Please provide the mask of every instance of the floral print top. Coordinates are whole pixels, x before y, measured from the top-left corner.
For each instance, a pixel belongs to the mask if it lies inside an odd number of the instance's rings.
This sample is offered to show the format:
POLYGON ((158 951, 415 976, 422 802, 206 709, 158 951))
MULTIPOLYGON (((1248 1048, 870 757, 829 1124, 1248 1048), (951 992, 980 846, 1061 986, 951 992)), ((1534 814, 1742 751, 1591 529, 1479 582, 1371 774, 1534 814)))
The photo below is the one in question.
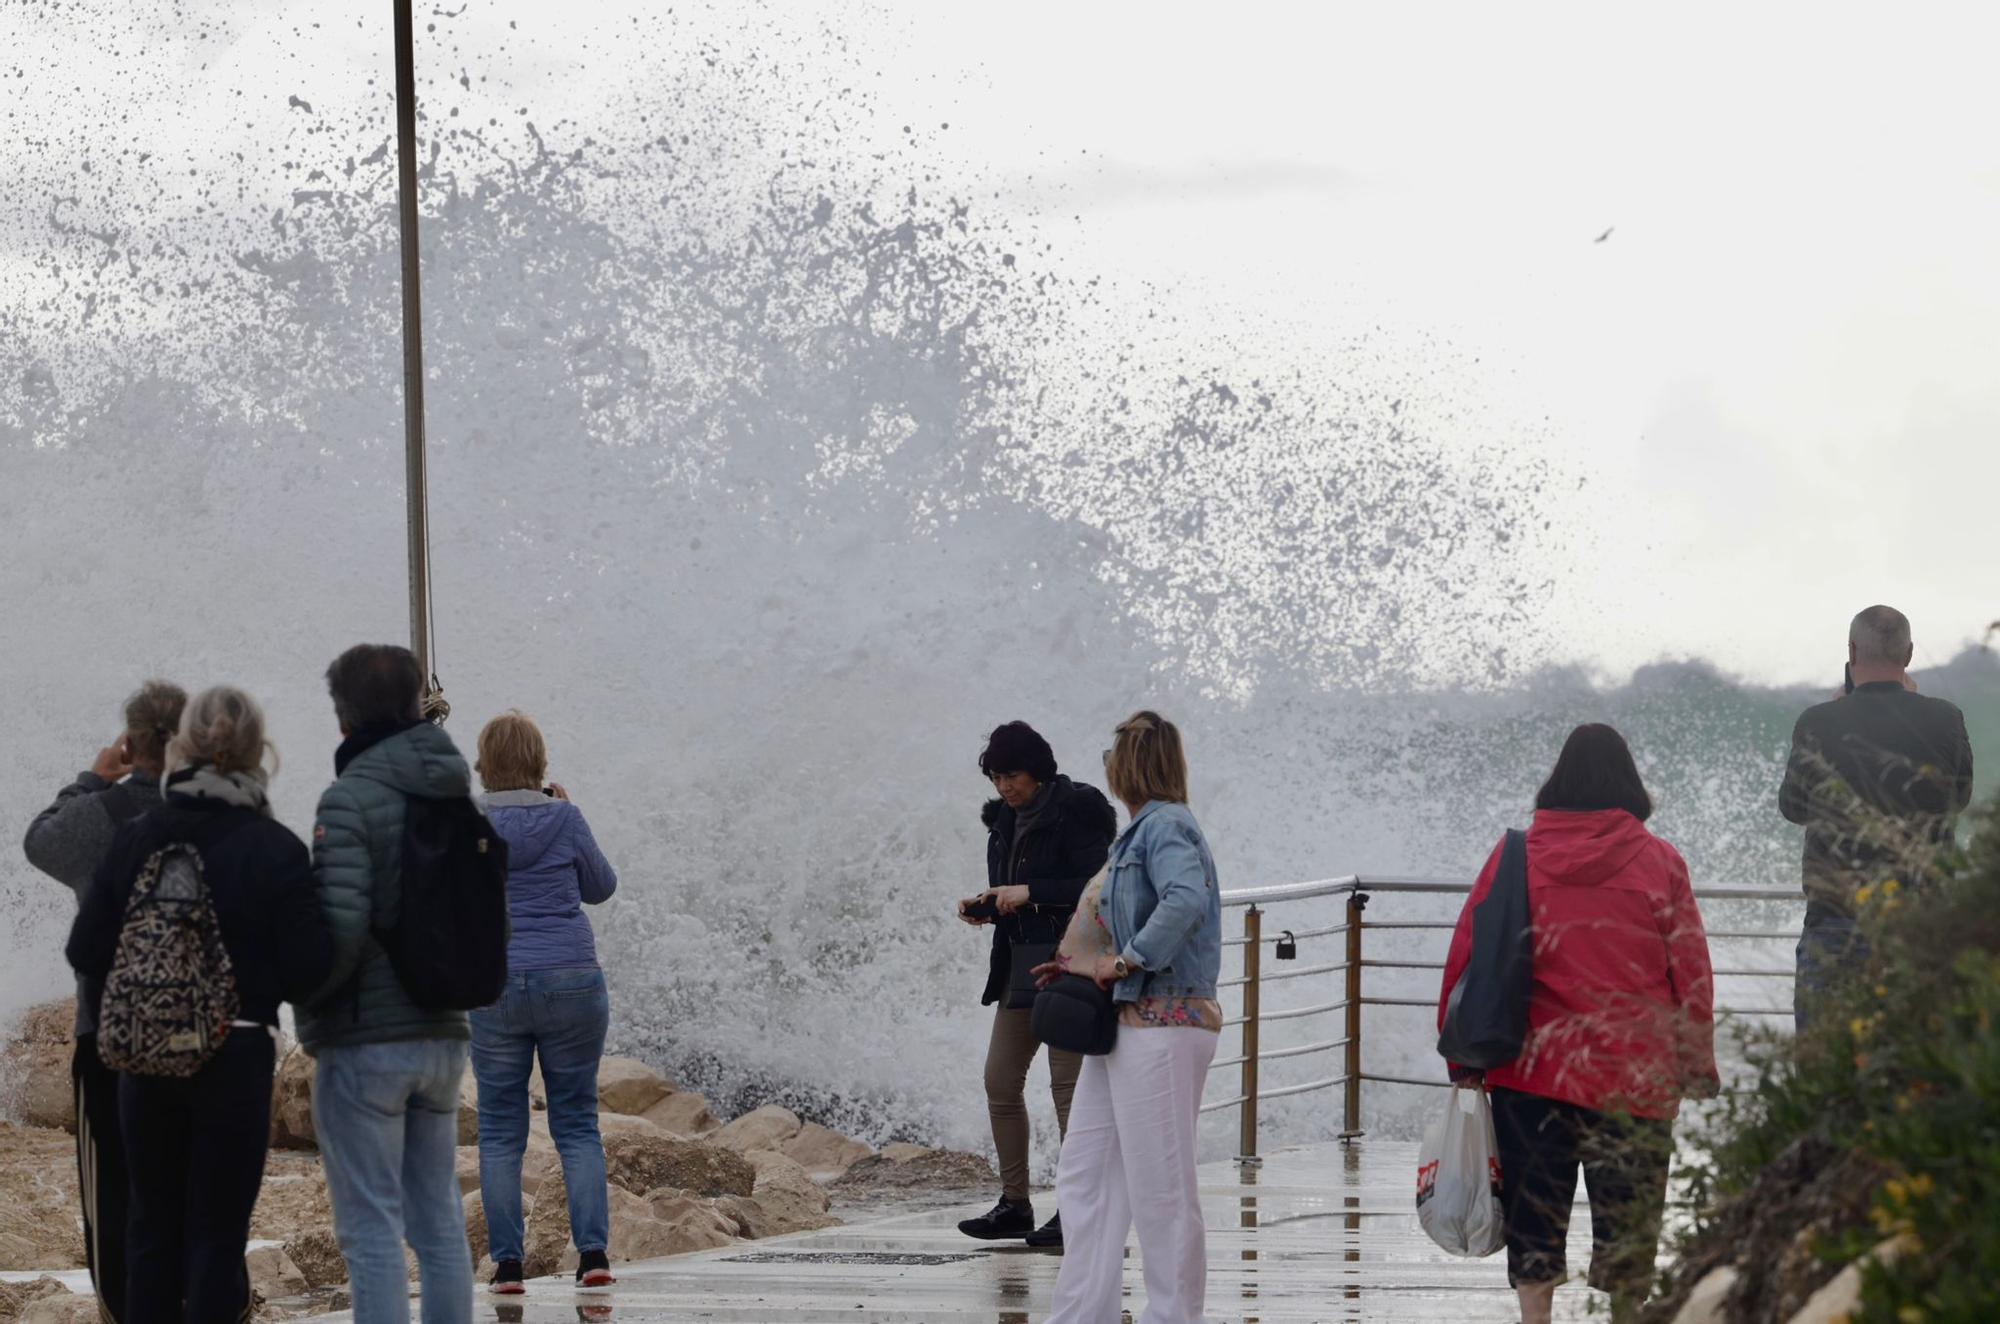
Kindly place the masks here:
MULTIPOLYGON (((1211 998, 1142 997, 1135 1002, 1120 1005, 1120 1026, 1133 1029, 1168 1027, 1202 1029, 1217 1033, 1223 1028, 1224 1016, 1220 1002, 1211 998)), ((1112 937, 1100 913, 1101 891, 1109 873, 1102 871, 1084 889, 1055 959, 1065 970, 1116 954, 1112 937)))

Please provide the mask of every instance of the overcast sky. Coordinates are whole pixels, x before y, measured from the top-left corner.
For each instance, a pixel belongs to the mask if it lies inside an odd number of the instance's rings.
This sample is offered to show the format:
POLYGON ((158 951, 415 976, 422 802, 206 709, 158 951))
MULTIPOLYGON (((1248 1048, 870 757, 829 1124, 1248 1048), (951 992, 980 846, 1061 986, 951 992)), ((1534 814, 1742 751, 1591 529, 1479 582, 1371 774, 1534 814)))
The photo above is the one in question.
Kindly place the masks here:
MULTIPOLYGON (((1059 242, 1065 268, 1171 296, 1185 324, 1261 328, 1291 353, 1334 355, 1357 341, 1417 359, 1458 443, 1497 443, 1553 457, 1587 483, 1562 509, 1577 531, 1557 613, 1577 655, 1619 671, 1661 656, 1702 655, 1763 681, 1837 678, 1846 616, 1879 599, 1911 612, 1922 660, 1941 661, 2000 614, 2000 559, 1993 506, 2000 493, 2000 218, 2000 10, 1990 6, 1520 6, 1081 4, 942 5, 928 0, 683 8, 690 25, 769 26, 792 55, 828 21, 852 37, 828 61, 868 67, 885 143, 906 123, 951 125, 938 150, 1059 242)), ((521 97, 552 111, 633 79, 615 40, 636 4, 472 0, 451 34, 475 60, 481 31, 509 37, 506 76, 521 97)), ((359 28, 299 41, 297 4, 267 23, 279 74, 324 86, 331 68, 386 56, 386 3, 359 28)))

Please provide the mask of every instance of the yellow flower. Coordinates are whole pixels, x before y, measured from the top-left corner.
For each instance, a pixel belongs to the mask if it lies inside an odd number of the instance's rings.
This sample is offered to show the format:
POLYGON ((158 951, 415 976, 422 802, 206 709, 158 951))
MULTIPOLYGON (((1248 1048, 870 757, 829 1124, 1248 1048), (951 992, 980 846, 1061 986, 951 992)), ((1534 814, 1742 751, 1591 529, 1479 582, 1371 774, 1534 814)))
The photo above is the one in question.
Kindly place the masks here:
POLYGON ((1894 898, 1901 890, 1899 882, 1891 878, 1883 883, 1881 888, 1884 898, 1894 898))
POLYGON ((1857 889, 1854 899, 1857 907, 1866 906, 1872 898, 1875 890, 1872 885, 1863 885, 1857 889))
POLYGON ((1906 1204, 1908 1200, 1908 1189, 1905 1183, 1896 1179, 1891 1179, 1885 1183, 1884 1191, 1896 1205, 1906 1204))
POLYGON ((1882 984, 1877 984, 1874 989, 1874 993, 1877 998, 1885 998, 1888 993, 1888 989, 1886 985, 1882 984))
POLYGON ((1927 1317, 1926 1313, 1921 1307, 1914 1305, 1910 1305, 1900 1308, 1897 1318, 1900 1324, 1923 1324, 1927 1317))
POLYGON ((1930 1174, 1926 1173, 1912 1177, 1908 1183, 1909 1194, 1914 1198, 1919 1199, 1929 1198, 1934 1192, 1935 1188, 1934 1180, 1930 1174))
POLYGON ((1867 1019, 1857 1017, 1850 1020, 1850 1032, 1853 1037, 1859 1039, 1865 1037, 1871 1025, 1867 1019))

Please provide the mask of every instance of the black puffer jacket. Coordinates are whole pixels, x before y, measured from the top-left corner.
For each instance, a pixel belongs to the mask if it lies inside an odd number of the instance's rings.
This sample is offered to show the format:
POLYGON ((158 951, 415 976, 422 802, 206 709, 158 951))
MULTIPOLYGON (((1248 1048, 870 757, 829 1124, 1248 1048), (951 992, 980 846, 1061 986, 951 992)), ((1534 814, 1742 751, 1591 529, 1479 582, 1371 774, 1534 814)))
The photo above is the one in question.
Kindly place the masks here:
POLYGON ((1105 796, 1095 788, 1059 775, 1050 784, 1052 800, 1015 848, 1015 812, 997 798, 986 803, 981 815, 989 830, 987 857, 989 888, 1021 883, 1030 889, 1030 905, 994 924, 989 976, 981 1001, 986 1006, 1002 999, 1009 982, 1010 946, 1014 941, 1059 943, 1085 886, 1103 867, 1117 829, 1117 816, 1105 796), (1016 856, 1010 869, 1010 851, 1016 856))

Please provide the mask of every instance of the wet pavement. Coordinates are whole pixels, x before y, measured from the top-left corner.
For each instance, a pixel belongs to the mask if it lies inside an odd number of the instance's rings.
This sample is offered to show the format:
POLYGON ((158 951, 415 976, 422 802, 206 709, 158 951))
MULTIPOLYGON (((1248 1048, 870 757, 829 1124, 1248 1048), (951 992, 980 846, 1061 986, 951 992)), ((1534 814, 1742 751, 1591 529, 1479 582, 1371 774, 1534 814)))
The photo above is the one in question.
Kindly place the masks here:
MULTIPOLYGON (((1379 1320, 1492 1321, 1517 1319, 1502 1257, 1459 1261, 1438 1250, 1422 1233, 1412 1209, 1416 1145, 1366 1140, 1275 1152, 1257 1169, 1224 1162, 1202 1167, 1209 1254, 1208 1319, 1244 1324, 1379 1320)), ((1012 1244, 975 1244, 956 1232, 956 1220, 984 1210, 980 1205, 910 1213, 813 1233, 617 1267, 620 1283, 605 1292, 578 1292, 565 1278, 533 1281, 525 1297, 480 1297, 475 1320, 538 1324, 584 1320, 815 1324, 1032 1324, 1045 1316, 1061 1257, 1012 1244)), ((1558 1319, 1605 1318, 1608 1300, 1575 1283, 1557 1293, 1558 1319)), ((1571 1269, 1579 1275, 1588 1264, 1588 1213, 1580 1207, 1571 1223, 1571 1269)), ((1134 1319, 1144 1304, 1136 1245, 1128 1251, 1126 1307, 1134 1319)))

